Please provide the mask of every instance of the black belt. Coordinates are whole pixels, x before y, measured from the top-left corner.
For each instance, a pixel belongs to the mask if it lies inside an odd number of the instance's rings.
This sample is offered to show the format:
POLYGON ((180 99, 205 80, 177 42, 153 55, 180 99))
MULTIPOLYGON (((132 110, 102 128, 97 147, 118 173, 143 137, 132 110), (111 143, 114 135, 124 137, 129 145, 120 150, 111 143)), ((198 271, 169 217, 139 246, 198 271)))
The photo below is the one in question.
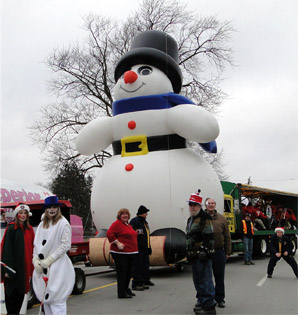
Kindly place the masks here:
MULTIPOLYGON (((176 134, 172 134, 170 135, 166 135, 146 137, 148 150, 149 152, 156 151, 168 150, 186 148, 186 139, 176 134)), ((124 152, 132 156, 134 152, 136 155, 140 155, 138 153, 143 152, 139 145, 142 145, 142 141, 128 142, 124 144, 124 148, 122 147, 121 140, 117 140, 112 143, 113 151, 114 155, 120 154, 124 152)))

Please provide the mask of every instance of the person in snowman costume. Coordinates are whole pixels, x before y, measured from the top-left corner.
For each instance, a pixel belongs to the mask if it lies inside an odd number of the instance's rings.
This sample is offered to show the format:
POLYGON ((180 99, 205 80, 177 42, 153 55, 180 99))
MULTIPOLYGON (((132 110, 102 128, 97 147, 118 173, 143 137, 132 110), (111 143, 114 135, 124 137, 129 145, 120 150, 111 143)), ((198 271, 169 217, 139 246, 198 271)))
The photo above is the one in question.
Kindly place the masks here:
POLYGON ((73 266, 67 254, 68 251, 71 247, 71 227, 67 220, 63 217, 60 209, 60 205, 56 196, 46 197, 44 206, 45 212, 42 217, 42 220, 37 229, 34 244, 34 251, 33 262, 35 269, 33 275, 33 287, 37 298, 43 303, 44 309, 46 315, 60 315, 67 313, 66 301, 73 289, 75 278, 75 274, 73 266))
MULTIPOLYGON (((199 185, 207 194, 214 195, 219 202, 219 208, 223 208, 223 193, 218 177, 210 165, 192 149, 187 147, 186 139, 202 143, 214 151, 214 141, 220 132, 216 119, 208 112, 185 97, 178 94, 182 86, 182 75, 178 62, 178 47, 174 38, 163 32, 155 30, 148 30, 137 35, 133 40, 130 50, 119 60, 114 73, 116 84, 113 90, 114 101, 112 105, 113 117, 100 117, 87 124, 80 132, 76 140, 76 148, 82 155, 90 155, 105 149, 112 144, 114 154, 100 170, 93 184, 91 199, 92 216, 97 229, 107 229, 112 221, 113 209, 125 207, 131 209, 138 208, 140 204, 146 204, 152 210, 151 221, 152 232, 166 228, 177 228, 184 234, 184 226, 188 216, 188 210, 184 204, 186 196, 199 185), (113 195, 117 190, 117 198, 113 195)), ((182 259, 185 252, 177 254, 182 259)))

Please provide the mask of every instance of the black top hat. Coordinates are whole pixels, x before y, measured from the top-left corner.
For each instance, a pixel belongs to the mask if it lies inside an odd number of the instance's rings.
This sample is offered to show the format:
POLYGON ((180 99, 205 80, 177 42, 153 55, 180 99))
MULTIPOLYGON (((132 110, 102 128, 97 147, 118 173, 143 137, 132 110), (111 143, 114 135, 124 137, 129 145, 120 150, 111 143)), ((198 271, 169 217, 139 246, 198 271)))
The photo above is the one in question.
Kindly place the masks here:
POLYGON ((146 206, 141 205, 138 210, 137 215, 139 215, 149 212, 150 210, 145 207, 146 206))
POLYGON ((163 32, 155 30, 148 30, 139 34, 133 39, 130 51, 123 55, 116 66, 114 75, 116 82, 124 72, 131 69, 131 67, 137 64, 148 64, 157 67, 167 75, 171 82, 175 93, 179 93, 182 85, 182 74, 178 62, 178 47, 176 41, 169 35, 163 32))

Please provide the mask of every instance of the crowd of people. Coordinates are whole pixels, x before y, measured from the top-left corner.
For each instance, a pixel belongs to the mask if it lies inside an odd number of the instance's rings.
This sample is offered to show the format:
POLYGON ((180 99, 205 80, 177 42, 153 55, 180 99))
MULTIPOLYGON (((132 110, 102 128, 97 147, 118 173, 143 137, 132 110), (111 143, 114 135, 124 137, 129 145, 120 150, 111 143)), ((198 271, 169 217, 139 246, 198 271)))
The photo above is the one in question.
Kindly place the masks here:
MULTIPOLYGON (((1 278, 4 283, 7 314, 19 314, 25 295, 29 290, 31 277, 36 296, 41 303, 40 307, 46 315, 67 314, 66 300, 72 291, 75 280, 75 272, 67 253, 71 246, 71 228, 69 223, 63 216, 60 209, 60 205, 56 196, 51 196, 45 199, 44 212, 35 234, 29 223, 29 218, 31 214, 29 206, 25 204, 19 204, 14 211, 14 221, 6 226, 5 221, 5 212, 1 210, 1 227, 6 229, 1 244, 1 278)), ((190 195, 188 202, 190 215, 186 227, 186 242, 187 258, 192 268, 192 276, 196 294, 196 302, 194 308, 195 314, 216 314, 216 306, 225 308, 225 264, 231 253, 231 236, 226 218, 216 210, 216 201, 212 198, 206 198, 204 203, 199 191, 190 195)), ((129 299, 137 295, 132 291, 144 291, 155 285, 150 279, 149 258, 152 253, 149 225, 147 221, 147 217, 150 210, 144 205, 140 205, 135 217, 131 219, 130 210, 123 208, 119 210, 115 220, 107 231, 107 237, 110 243, 110 252, 114 260, 117 277, 117 295, 119 299, 129 299)), ((292 254, 292 242, 285 234, 285 226, 278 226, 270 240, 270 258, 267 270, 267 278, 272 278, 274 268, 277 262, 282 258, 289 264, 298 278, 297 264, 292 254)), ((259 211, 249 205, 243 208, 245 212, 241 225, 244 247, 244 265, 254 265, 252 258, 253 241, 256 219, 268 219, 253 213, 259 211)), ((279 218, 290 221, 290 209, 281 209, 279 218)))
POLYGON ((34 292, 41 303, 41 307, 46 315, 63 315, 67 313, 66 301, 73 288, 75 279, 75 275, 73 266, 67 254, 71 246, 71 228, 68 222, 61 214, 60 205, 56 196, 50 196, 45 199, 44 210, 40 223, 35 234, 33 229, 29 222, 29 218, 31 214, 29 206, 25 204, 19 204, 15 209, 13 213, 14 217, 14 221, 9 224, 6 229, 1 244, 1 279, 4 283, 5 297, 5 303, 7 314, 19 314, 24 300, 25 294, 29 292, 30 288, 30 279, 32 278, 34 292))
POLYGON ((255 229, 265 230, 266 229, 273 229, 277 227, 283 227, 286 229, 297 229, 296 224, 297 220, 293 210, 289 208, 286 208, 281 205, 275 205, 263 202, 264 203, 256 203, 254 206, 250 201, 247 205, 242 204, 242 212, 243 216, 250 214, 255 229), (270 209, 270 215, 267 216, 265 213, 266 206, 270 209))
POLYGON ((141 204, 135 217, 130 221, 130 213, 128 209, 120 209, 117 214, 117 220, 112 224, 107 232, 107 237, 110 243, 110 251, 114 260, 117 274, 117 290, 118 298, 132 298, 136 294, 131 290, 142 291, 155 284, 150 280, 149 263, 149 257, 152 252, 150 242, 150 232, 148 222, 145 220, 150 210, 141 204), (132 279, 132 290, 129 287, 131 277, 132 279))
POLYGON ((187 222, 186 233, 187 257, 192 267, 193 280, 196 291, 196 303, 194 309, 195 314, 203 313, 216 314, 215 306, 225 308, 225 290, 224 279, 226 259, 228 258, 231 252, 231 239, 227 221, 224 216, 218 213, 216 209, 216 204, 215 200, 211 198, 207 198, 205 202, 206 211, 202 209, 203 199, 198 192, 191 195, 188 201, 190 216, 187 222), (213 281, 213 274, 215 281, 215 287, 213 281))

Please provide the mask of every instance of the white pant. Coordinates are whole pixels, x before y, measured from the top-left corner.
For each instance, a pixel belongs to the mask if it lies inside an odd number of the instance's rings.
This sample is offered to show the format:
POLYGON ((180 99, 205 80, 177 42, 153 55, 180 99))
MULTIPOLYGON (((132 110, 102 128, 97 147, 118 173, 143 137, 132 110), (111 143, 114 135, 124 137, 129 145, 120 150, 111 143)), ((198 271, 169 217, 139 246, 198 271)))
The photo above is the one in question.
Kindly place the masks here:
POLYGON ((67 306, 66 302, 62 302, 64 303, 54 304, 45 304, 43 305, 45 313, 45 315, 66 315, 67 313, 67 306))

